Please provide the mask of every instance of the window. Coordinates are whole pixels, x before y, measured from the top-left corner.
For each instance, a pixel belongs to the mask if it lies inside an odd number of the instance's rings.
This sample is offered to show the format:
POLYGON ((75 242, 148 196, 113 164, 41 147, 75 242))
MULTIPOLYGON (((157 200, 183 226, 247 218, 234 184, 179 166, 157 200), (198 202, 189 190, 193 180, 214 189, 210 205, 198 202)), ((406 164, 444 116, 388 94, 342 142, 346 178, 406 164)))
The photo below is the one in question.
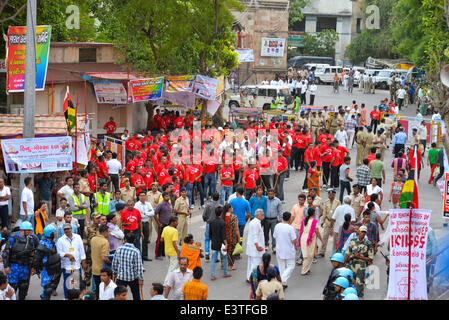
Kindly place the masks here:
POLYGON ((97 62, 97 48, 79 48, 79 61, 80 63, 91 62, 97 62))
POLYGON ((320 32, 325 29, 332 30, 336 31, 337 18, 335 17, 317 17, 316 32, 320 32))
POLYGON ((330 68, 326 68, 325 71, 325 73, 330 73, 330 68))
POLYGON ((305 32, 305 17, 300 21, 296 21, 292 26, 291 31, 300 32, 305 32))
POLYGON ((357 18, 356 25, 356 31, 357 33, 361 33, 361 28, 362 20, 361 18, 357 18))
POLYGON ((275 89, 268 89, 268 96, 271 97, 276 97, 277 95, 277 90, 275 89))

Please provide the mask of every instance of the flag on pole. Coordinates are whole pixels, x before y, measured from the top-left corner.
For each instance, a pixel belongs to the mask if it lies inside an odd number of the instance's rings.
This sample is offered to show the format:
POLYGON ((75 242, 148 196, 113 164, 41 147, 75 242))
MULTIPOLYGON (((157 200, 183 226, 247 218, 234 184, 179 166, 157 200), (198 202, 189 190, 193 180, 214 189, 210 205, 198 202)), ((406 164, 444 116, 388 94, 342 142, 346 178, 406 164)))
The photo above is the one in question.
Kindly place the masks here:
POLYGON ((67 85, 67 89, 64 101, 63 107, 63 111, 66 119, 67 125, 67 134, 70 135, 73 128, 75 127, 76 123, 76 110, 69 93, 69 88, 67 85))
POLYGON ((410 204, 412 204, 413 208, 419 208, 418 192, 417 185, 415 180, 410 179, 406 181, 402 189, 402 190, 399 203, 401 209, 402 208, 410 208, 410 204))
MULTIPOLYGON (((419 146, 415 145, 414 150, 414 157, 415 161, 414 168, 415 166, 414 175, 414 180, 418 185, 418 173, 419 169, 418 164, 418 147, 419 146)), ((416 206, 415 208, 417 208, 416 206)))

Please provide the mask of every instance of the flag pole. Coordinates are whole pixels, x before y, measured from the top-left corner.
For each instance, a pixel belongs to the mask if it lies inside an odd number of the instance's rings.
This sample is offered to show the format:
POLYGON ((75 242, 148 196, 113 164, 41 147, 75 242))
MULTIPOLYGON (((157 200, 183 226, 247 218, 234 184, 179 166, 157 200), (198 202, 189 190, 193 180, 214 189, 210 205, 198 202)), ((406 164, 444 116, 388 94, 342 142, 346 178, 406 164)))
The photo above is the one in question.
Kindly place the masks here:
POLYGON ((409 254, 408 273, 408 296, 407 300, 411 300, 411 247, 412 243, 411 239, 412 219, 412 215, 413 205, 414 204, 410 203, 410 207, 409 224, 409 239, 408 243, 409 247, 409 254))
POLYGON ((77 123, 77 117, 78 103, 79 93, 77 92, 76 104, 75 111, 75 161, 74 180, 76 183, 77 179, 77 139, 78 141, 77 136, 78 133, 77 128, 78 130, 77 123))

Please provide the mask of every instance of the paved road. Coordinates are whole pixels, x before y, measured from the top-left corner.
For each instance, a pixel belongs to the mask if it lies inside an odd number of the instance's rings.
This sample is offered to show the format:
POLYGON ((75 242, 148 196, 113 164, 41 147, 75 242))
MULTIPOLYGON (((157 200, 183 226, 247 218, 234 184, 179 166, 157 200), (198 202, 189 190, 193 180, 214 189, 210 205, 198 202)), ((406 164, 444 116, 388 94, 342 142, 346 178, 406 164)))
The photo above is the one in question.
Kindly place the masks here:
MULTIPOLYGON (((285 293, 285 299, 291 299, 304 300, 309 299, 318 300, 322 298, 321 293, 331 269, 329 258, 333 240, 329 240, 328 249, 325 257, 312 266, 310 276, 300 276, 300 267, 296 267, 289 281, 289 286, 285 293)), ((202 280, 209 286, 209 299, 230 300, 247 300, 249 296, 249 285, 245 282, 246 276, 247 259, 244 255, 242 260, 237 261, 236 266, 237 270, 231 272, 232 278, 223 279, 217 263, 217 275, 218 279, 214 282, 210 281, 210 262, 203 260, 204 275, 202 280)), ((337 94, 333 94, 330 86, 319 85, 314 105, 352 105, 352 100, 356 100, 359 105, 364 102, 370 112, 373 105, 378 104, 381 99, 390 96, 388 91, 376 90, 376 94, 361 94, 356 87, 352 95, 342 90, 337 94)), ((437 233, 437 238, 441 234, 443 225, 441 196, 437 188, 427 184, 427 180, 430 174, 430 168, 426 166, 423 171, 419 185, 420 194, 420 207, 433 209, 433 214, 431 220, 431 225, 437 233)), ((372 288, 365 291, 365 300, 377 300, 385 298, 387 284, 386 279, 386 271, 384 258, 378 253, 374 260, 375 272, 378 276, 378 283, 372 282, 372 288)), ((163 282, 166 273, 168 262, 155 260, 143 263, 146 268, 144 286, 144 299, 150 299, 149 291, 152 282, 163 282)), ((284 185, 286 203, 282 206, 284 210, 290 210, 297 200, 297 196, 301 189, 305 173, 292 171, 290 178, 284 185)), ((205 226, 201 218, 201 210, 195 209, 190 222, 190 231, 196 240, 204 241, 205 226)), ((393 158, 389 148, 386 153, 385 160, 387 171, 387 182, 384 186, 385 198, 383 202, 383 209, 393 208, 387 199, 391 188, 392 176, 389 166, 393 158)), ((32 277, 28 299, 39 299, 40 285, 37 276, 32 277)), ((404 115, 414 117, 416 110, 416 104, 404 109, 404 115)), ((58 288, 58 296, 52 299, 63 299, 62 283, 58 288)), ((152 242, 149 246, 150 252, 154 252, 154 245, 155 239, 153 234, 152 242)), ((352 148, 351 155, 352 159, 356 159, 356 148, 352 148)), ((356 168, 352 160, 351 170, 354 174, 356 168)), ((327 200, 327 194, 323 191, 322 198, 327 200)), ((273 261, 275 264, 277 258, 273 257, 273 261)), ((384 253, 387 249, 381 249, 384 253)))

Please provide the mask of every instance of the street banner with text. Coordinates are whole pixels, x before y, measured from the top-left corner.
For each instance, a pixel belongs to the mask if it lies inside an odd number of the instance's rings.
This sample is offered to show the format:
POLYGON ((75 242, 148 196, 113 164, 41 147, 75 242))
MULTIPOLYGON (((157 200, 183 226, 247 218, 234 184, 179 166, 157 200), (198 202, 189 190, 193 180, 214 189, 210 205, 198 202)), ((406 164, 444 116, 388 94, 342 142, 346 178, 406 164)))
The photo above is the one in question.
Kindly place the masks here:
POLYGON ((104 82, 100 83, 94 83, 94 87, 97 100, 97 103, 102 104, 127 104, 127 93, 122 83, 120 82, 104 82))
MULTIPOLYGON (((8 28, 7 49, 6 65, 7 71, 7 92, 24 92, 25 84, 25 67, 26 45, 26 26, 12 26, 8 28)), ((47 72, 49 51, 50 50, 51 26, 36 26, 36 91, 40 91, 44 90, 47 72)))
POLYGON ((200 75, 197 75, 195 79, 193 91, 194 94, 202 98, 209 100, 216 100, 217 88, 219 85, 219 81, 220 80, 200 75))
POLYGON ((169 76, 165 77, 165 91, 170 92, 186 92, 184 91, 190 92, 192 91, 195 78, 195 75, 185 75, 183 76, 169 76))
POLYGON ((156 78, 151 78, 131 80, 129 81, 132 98, 132 102, 138 102, 152 100, 159 100, 162 96, 164 80, 164 77, 158 77, 156 78))
POLYGON ((410 300, 427 300, 426 259, 426 251, 429 223, 432 211, 425 209, 389 209, 390 249, 390 265, 388 289, 387 300, 407 300, 410 287, 410 300), (409 237, 410 213, 412 211, 411 228, 411 237, 409 237), (409 251, 411 251, 411 263, 409 264, 409 251), (411 266, 409 284, 409 265, 411 266), (411 250, 409 246, 411 243, 411 250))
POLYGON ((7 139, 1 140, 2 150, 4 158, 6 171, 8 173, 33 173, 63 171, 72 170, 72 141, 70 136, 60 136, 56 137, 39 138, 23 139, 7 139))

